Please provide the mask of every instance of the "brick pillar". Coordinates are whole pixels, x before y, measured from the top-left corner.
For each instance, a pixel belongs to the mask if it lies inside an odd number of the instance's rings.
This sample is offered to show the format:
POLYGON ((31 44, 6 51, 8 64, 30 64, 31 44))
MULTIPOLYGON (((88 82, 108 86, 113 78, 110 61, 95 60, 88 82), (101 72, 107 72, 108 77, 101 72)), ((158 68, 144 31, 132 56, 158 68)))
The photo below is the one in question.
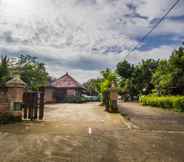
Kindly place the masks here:
POLYGON ((8 99, 6 92, 6 91, 3 87, 3 90, 1 87, 0 92, 0 113, 4 113, 9 111, 9 105, 10 107, 8 99))
POLYGON ((118 91, 116 86, 114 82, 113 81, 110 89, 110 96, 111 108, 112 112, 118 112, 118 103, 117 105, 118 99, 118 91))
POLYGON ((7 90, 7 95, 10 102, 10 112, 11 112, 17 116, 21 116, 22 114, 21 105, 23 101, 23 95, 25 91, 26 84, 21 80, 19 75, 16 75, 13 79, 9 80, 6 84, 7 90))

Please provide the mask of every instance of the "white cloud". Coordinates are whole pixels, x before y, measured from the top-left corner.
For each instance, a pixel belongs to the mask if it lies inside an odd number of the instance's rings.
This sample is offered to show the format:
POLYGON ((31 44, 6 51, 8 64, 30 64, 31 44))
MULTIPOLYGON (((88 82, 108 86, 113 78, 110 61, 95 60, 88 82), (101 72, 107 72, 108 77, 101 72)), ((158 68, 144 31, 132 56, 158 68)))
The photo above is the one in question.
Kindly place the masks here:
POLYGON ((134 54, 128 56, 127 59, 130 62, 136 64, 140 62, 142 61, 140 60, 153 59, 157 60, 160 59, 168 59, 171 54, 172 54, 173 50, 174 49, 178 47, 176 46, 160 46, 162 47, 151 49, 153 50, 145 51, 135 51, 134 54))
POLYGON ((161 24, 157 30, 155 30, 153 34, 156 35, 161 35, 172 34, 177 35, 184 36, 184 21, 176 20, 171 20, 173 19, 169 20, 168 19, 166 20, 161 24))
MULTIPOLYGON (((150 20, 156 18, 158 18, 166 12, 176 1, 174 0, 142 0, 138 2, 142 3, 140 4, 142 5, 138 5, 137 11, 140 15, 145 16, 147 16, 150 20)), ((173 17, 174 16, 184 16, 184 11, 183 13, 184 7, 184 1, 182 0, 180 0, 180 1, 177 5, 169 15, 169 16, 173 17)))
MULTIPOLYGON (((47 0, 0 0, 0 51, 9 51, 8 55, 17 56, 17 52, 22 51, 38 57, 46 63, 50 72, 54 75, 57 76, 61 75, 67 71, 70 72, 82 81, 86 77, 87 79, 98 75, 99 71, 107 67, 113 68, 124 56, 128 49, 135 46, 138 42, 136 38, 144 35, 150 28, 154 24, 150 24, 152 20, 159 17, 164 13, 164 9, 168 9, 170 5, 169 0, 157 0, 153 1, 147 0, 139 0, 135 1, 129 0, 47 0)), ((172 20, 168 19, 152 34, 156 35, 175 34, 176 38, 178 39, 177 35, 183 35, 184 22, 179 20, 172 20)), ((169 55, 172 47, 163 46, 160 48, 147 51, 145 55, 138 51, 131 55, 128 59, 138 61, 144 56, 148 56, 152 54, 155 57, 162 57, 163 51, 169 55)), ((182 5, 180 4, 170 16, 178 16, 183 14, 182 5)))

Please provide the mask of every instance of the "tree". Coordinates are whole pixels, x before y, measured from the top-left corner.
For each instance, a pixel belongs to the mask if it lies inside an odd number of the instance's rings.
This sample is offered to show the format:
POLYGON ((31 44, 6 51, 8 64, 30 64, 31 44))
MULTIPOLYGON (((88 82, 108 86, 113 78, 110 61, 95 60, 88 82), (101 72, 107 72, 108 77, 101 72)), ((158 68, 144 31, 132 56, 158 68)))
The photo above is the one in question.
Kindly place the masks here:
POLYGON ((149 94, 152 90, 154 87, 152 83, 152 77, 153 73, 156 69, 159 61, 156 61, 152 59, 147 59, 149 60, 142 60, 142 62, 135 66, 136 65, 132 65, 125 60, 124 61, 117 64, 116 72, 121 76, 121 80, 120 84, 121 88, 121 94, 128 94, 132 100, 133 99, 135 95, 136 96, 143 94, 149 94))
POLYGON ((138 78, 135 79, 138 80, 139 84, 138 86, 140 86, 139 93, 142 94, 147 94, 151 93, 151 92, 154 88, 154 86, 152 82, 153 73, 154 73, 157 68, 159 64, 159 60, 147 59, 149 60, 144 60, 138 65, 137 66, 137 71, 139 71, 139 74, 133 75, 138 78), (141 82, 141 86, 140 84, 141 82))
POLYGON ((134 81, 136 76, 134 77, 135 72, 135 68, 134 65, 130 64, 128 61, 124 60, 123 61, 117 64, 116 71, 119 75, 121 77, 120 88, 121 86, 120 93, 123 97, 123 98, 127 98, 127 94, 130 98, 128 99, 133 99, 133 96, 137 95, 136 89, 135 87, 135 83, 134 81))
POLYGON ((100 96, 101 94, 103 104, 107 105, 106 104, 108 100, 109 100, 107 96, 108 91, 111 86, 112 82, 114 82, 117 86, 118 84, 118 77, 116 73, 111 70, 107 68, 106 70, 102 71, 101 72, 102 77, 102 81, 100 85, 100 96))
POLYGON ((169 93, 170 88, 168 87, 171 87, 172 76, 171 72, 171 68, 169 62, 170 61, 165 60, 161 60, 159 63, 159 64, 156 70, 153 75, 152 81, 154 85, 155 89, 157 93, 157 95, 168 95, 169 93))
POLYGON ((101 91, 100 89, 101 93, 102 93, 108 89, 111 85, 112 81, 114 81, 117 86, 118 84, 118 77, 116 73, 111 70, 107 68, 106 70, 102 71, 101 72, 102 78, 103 76, 101 86, 101 91))
POLYGON ((1 57, 0 70, 0 86, 3 87, 4 87, 6 82, 10 79, 10 71, 9 64, 9 60, 7 56, 3 56, 1 57))
POLYGON ((89 80, 85 83, 83 85, 87 90, 89 94, 89 95, 94 96, 99 95, 100 91, 100 85, 102 81, 102 79, 91 79, 89 80))
POLYGON ((182 47, 178 48, 180 49, 174 51, 169 59, 170 69, 172 75, 171 78, 172 76, 171 83, 171 92, 172 94, 176 94, 183 95, 184 93, 184 48, 182 47))
POLYGON ((123 79, 127 79, 132 77, 131 76, 134 70, 134 66, 128 63, 129 62, 125 60, 117 64, 116 71, 123 79))
POLYGON ((27 85, 30 90, 38 90, 39 88, 48 84, 48 81, 49 77, 44 64, 38 61, 36 57, 34 57, 27 55, 21 55, 19 58, 18 64, 17 66, 19 73, 20 71, 21 78, 27 85))
POLYGON ((184 48, 180 47, 180 48, 174 51, 168 60, 160 61, 159 65, 154 74, 153 75, 153 81, 157 94, 162 95, 183 95, 184 93, 184 48))

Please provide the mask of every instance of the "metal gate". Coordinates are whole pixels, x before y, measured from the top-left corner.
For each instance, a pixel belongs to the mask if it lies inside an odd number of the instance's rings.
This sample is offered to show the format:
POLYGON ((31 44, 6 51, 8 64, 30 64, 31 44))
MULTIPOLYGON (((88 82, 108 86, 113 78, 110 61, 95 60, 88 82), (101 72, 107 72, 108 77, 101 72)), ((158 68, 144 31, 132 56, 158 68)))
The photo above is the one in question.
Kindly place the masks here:
POLYGON ((44 93, 42 92, 25 92, 23 96, 23 117, 24 119, 35 120, 43 120, 44 114, 44 93))

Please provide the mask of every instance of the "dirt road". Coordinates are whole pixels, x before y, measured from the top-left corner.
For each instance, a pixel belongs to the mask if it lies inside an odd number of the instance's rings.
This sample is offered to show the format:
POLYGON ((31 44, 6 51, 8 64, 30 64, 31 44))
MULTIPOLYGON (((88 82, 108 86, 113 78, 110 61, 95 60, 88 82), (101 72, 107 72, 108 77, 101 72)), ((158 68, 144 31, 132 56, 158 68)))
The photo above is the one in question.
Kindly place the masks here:
POLYGON ((25 122, 18 124, 8 125, 0 127, 0 162, 135 162, 158 162, 156 161, 165 162, 184 162, 184 152, 183 148, 184 144, 184 133, 181 131, 177 132, 157 131, 152 131, 148 129, 132 129, 128 127, 125 119, 119 114, 110 114, 103 111, 103 107, 98 106, 100 103, 89 103, 85 104, 65 104, 49 105, 46 109, 45 120, 41 122, 25 122))
POLYGON ((119 106, 121 112, 128 116, 131 122, 141 129, 152 130, 174 131, 178 131, 183 132, 184 130, 184 113, 179 113, 172 111, 154 107, 145 106, 141 106, 141 105, 137 103, 129 102, 124 103, 122 102, 119 106))

